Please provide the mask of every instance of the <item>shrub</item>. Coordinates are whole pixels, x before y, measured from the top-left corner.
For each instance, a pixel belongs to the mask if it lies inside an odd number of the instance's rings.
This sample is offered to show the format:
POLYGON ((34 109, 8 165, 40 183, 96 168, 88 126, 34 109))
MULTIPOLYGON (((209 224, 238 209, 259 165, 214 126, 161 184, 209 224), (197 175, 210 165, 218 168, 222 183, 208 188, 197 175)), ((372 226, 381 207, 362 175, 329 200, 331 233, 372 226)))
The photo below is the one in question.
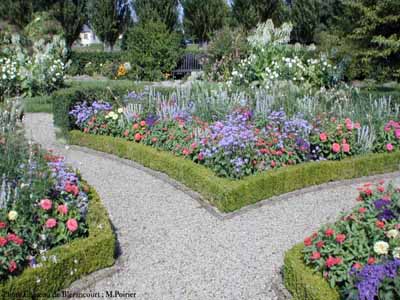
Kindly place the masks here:
POLYGON ((45 12, 41 12, 34 14, 33 19, 25 28, 24 31, 25 35, 33 42, 38 41, 42 39, 47 43, 51 42, 54 36, 64 37, 64 31, 62 25, 53 17, 49 13, 45 12))
POLYGON ((138 79, 147 80, 159 80, 164 78, 167 73, 171 73, 175 67, 181 54, 179 35, 173 32, 168 31, 166 25, 157 21, 144 21, 133 27, 127 32, 127 38, 126 45, 129 61, 131 64, 133 69, 132 71, 138 79))

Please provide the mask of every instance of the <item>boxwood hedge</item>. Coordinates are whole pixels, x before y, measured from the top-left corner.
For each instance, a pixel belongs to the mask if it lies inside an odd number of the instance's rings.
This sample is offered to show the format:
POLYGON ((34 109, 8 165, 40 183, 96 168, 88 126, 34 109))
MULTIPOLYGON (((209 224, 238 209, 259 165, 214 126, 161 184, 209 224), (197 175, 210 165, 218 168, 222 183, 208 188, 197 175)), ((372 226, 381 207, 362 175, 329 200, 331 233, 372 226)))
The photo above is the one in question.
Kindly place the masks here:
POLYGON ((70 143, 116 155, 120 157, 132 160, 152 169, 163 172, 192 189, 200 193, 204 198, 223 212, 231 212, 258 201, 307 187, 332 181, 356 178, 376 174, 380 174, 399 170, 400 158, 400 152, 379 154, 371 154, 359 156, 339 161, 310 162, 270 171, 247 177, 241 180, 234 180, 218 177, 209 169, 184 158, 175 156, 171 153, 115 137, 86 134, 79 131, 71 131, 69 135, 70 143))
POLYGON ((114 264, 115 260, 115 256, 116 240, 108 216, 108 214, 95 190, 90 188, 89 195, 90 199, 87 220, 89 233, 88 237, 74 240, 68 244, 54 248, 45 253, 45 258, 39 258, 38 263, 42 264, 41 267, 25 269, 20 275, 12 278, 0 284, 0 299, 45 299, 52 298, 62 289, 67 287, 74 281, 85 275, 102 268, 108 267, 114 264))
POLYGON ((284 260, 284 270, 283 268, 284 282, 286 287, 291 293, 293 297, 293 300, 341 300, 338 290, 331 288, 326 280, 319 273, 315 273, 311 268, 304 264, 302 250, 305 246, 302 244, 298 244, 290 250, 286 252, 284 260))

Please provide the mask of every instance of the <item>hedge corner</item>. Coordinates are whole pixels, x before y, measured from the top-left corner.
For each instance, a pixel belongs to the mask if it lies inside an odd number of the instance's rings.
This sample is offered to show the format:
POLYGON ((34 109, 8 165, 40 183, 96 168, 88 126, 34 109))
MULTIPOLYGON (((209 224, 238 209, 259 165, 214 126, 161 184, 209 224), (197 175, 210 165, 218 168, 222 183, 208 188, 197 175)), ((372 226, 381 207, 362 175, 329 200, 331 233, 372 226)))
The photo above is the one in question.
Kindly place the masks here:
POLYGON ((293 297, 293 300, 340 300, 341 298, 338 291, 330 287, 328 283, 321 275, 316 273, 304 264, 302 250, 304 248, 303 244, 298 244, 288 251, 286 252, 284 260, 284 268, 283 273, 285 286, 289 290, 293 297))
POLYGON ((90 200, 87 220, 89 231, 88 237, 77 239, 68 244, 52 249, 38 259, 38 264, 42 266, 35 268, 27 268, 18 276, 10 279, 0 284, 0 300, 11 299, 17 300, 36 299, 52 299, 63 289, 68 287, 71 283, 85 275, 100 269, 108 267, 113 265, 115 261, 115 253, 116 243, 115 236, 108 217, 108 213, 103 205, 96 191, 90 188, 89 194, 90 200))

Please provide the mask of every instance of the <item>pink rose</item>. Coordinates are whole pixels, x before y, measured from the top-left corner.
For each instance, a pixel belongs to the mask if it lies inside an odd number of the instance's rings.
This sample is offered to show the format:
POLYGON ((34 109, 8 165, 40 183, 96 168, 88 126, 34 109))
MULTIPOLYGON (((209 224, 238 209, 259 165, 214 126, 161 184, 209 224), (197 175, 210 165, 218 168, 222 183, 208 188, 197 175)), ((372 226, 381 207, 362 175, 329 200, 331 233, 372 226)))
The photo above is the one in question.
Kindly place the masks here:
POLYGON ((346 235, 344 234, 340 234, 336 235, 336 238, 335 238, 338 243, 343 243, 345 241, 346 237, 346 235))
POLYGON ((346 143, 347 144, 343 144, 342 147, 343 148, 343 152, 348 153, 350 152, 350 145, 346 143))
POLYGON ((41 208, 47 211, 51 209, 52 207, 52 201, 49 199, 42 199, 40 203, 41 208))
POLYGON ((353 124, 351 122, 347 122, 349 123, 346 123, 346 127, 349 131, 353 130, 353 124))
POLYGON ((67 229, 71 232, 75 232, 78 228, 78 222, 74 219, 69 219, 66 223, 67 229))
POLYGON ((354 125, 355 130, 356 129, 360 129, 361 127, 360 123, 356 122, 354 125))
POLYGON ((68 213, 68 209, 66 205, 59 205, 57 209, 60 214, 65 215, 68 213))
POLYGON ((46 227, 50 229, 55 227, 57 225, 57 221, 53 218, 51 218, 47 220, 45 224, 46 227))
POLYGON ((327 134, 325 133, 321 133, 320 136, 319 135, 321 141, 324 142, 327 140, 327 134))
POLYGON ((393 145, 389 143, 389 144, 386 145, 387 152, 388 151, 390 152, 393 151, 393 145))
POLYGON ((332 146, 332 150, 335 154, 336 153, 340 152, 340 145, 338 143, 334 143, 332 146))

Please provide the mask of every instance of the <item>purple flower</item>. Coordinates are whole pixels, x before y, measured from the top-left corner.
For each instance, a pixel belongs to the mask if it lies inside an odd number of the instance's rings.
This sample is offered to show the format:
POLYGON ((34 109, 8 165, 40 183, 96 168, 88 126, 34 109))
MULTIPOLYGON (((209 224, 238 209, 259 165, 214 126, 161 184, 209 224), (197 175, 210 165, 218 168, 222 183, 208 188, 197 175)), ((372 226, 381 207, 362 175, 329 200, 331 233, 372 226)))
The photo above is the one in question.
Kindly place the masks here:
POLYGON ((390 200, 380 199, 375 201, 374 200, 374 205, 376 209, 380 210, 385 207, 390 205, 390 200))

